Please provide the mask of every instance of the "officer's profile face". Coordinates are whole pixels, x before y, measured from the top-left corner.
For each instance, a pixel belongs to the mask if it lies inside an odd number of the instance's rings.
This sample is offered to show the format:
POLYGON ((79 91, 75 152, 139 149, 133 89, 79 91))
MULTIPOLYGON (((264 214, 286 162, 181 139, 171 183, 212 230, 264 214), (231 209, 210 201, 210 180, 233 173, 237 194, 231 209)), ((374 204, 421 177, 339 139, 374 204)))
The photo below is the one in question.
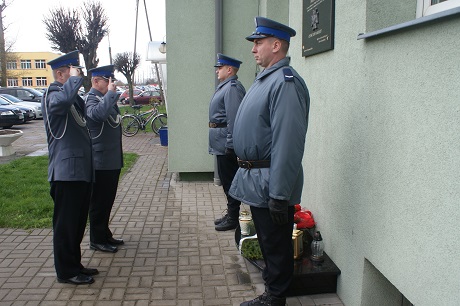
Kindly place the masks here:
POLYGON ((266 37, 268 38, 255 39, 253 42, 253 47, 251 51, 253 54, 257 64, 264 68, 267 68, 274 64, 273 61, 276 56, 277 51, 279 51, 281 44, 279 39, 272 37, 266 37))
POLYGON ((101 77, 93 77, 93 82, 92 86, 103 94, 106 94, 108 90, 109 80, 101 77))
POLYGON ((70 67, 66 66, 62 66, 62 67, 57 68, 55 72, 55 79, 61 83, 65 83, 70 77, 70 67))
POLYGON ((216 70, 217 78, 220 82, 223 81, 229 77, 231 72, 232 71, 231 66, 225 65, 224 66, 216 67, 216 70))

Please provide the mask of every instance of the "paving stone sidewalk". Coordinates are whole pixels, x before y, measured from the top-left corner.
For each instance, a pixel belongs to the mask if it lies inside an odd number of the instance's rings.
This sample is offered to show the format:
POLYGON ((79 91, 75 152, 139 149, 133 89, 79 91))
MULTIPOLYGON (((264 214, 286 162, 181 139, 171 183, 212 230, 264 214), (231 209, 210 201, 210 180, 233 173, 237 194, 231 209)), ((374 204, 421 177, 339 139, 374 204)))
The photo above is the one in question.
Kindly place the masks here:
MULTIPOLYGON (((126 242, 115 255, 89 250, 87 234, 82 243, 82 261, 85 266, 98 268, 100 272, 92 285, 77 286, 57 283, 53 265, 52 242, 52 229, 23 230, 19 229, 0 229, 0 305, 191 305, 238 305, 243 301, 254 297, 263 291, 263 281, 259 271, 240 256, 236 248, 233 231, 215 232, 213 221, 225 208, 225 198, 221 187, 215 186, 210 182, 183 182, 167 170, 167 147, 161 146, 158 136, 141 133, 133 137, 123 137, 124 151, 139 153, 139 159, 120 181, 117 197, 112 211, 111 228, 114 232, 114 236, 123 238, 126 242)), ((21 156, 46 152, 46 140, 42 121, 34 121, 16 128, 23 130, 25 135, 12 144, 17 152, 13 157, 0 157, 0 164, 21 156)), ((288 298, 288 305, 343 305, 335 293, 288 298)))

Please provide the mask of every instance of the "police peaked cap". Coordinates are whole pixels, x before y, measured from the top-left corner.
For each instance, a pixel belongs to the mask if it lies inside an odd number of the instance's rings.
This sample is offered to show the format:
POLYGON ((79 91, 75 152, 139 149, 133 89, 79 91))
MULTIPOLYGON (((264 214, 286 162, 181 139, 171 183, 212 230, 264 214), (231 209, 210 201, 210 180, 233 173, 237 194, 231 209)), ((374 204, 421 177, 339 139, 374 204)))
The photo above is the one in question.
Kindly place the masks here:
POLYGON ((256 39, 260 39, 268 37, 276 37, 287 41, 288 42, 290 41, 290 37, 296 36, 296 31, 293 29, 285 25, 270 19, 263 17, 257 16, 259 17, 255 17, 255 21, 256 29, 250 36, 246 37, 247 40, 252 41, 256 39))
POLYGON ((68 67, 72 66, 76 68, 85 68, 81 66, 80 67, 79 58, 79 52, 80 51, 77 50, 70 52, 50 61, 47 64, 51 66, 52 70, 54 70, 58 68, 67 66, 68 67))
POLYGON ((225 65, 229 65, 234 67, 239 68, 242 61, 236 59, 225 55, 220 53, 218 53, 217 56, 217 61, 216 65, 213 66, 216 67, 220 67, 225 65))
POLYGON ((88 70, 88 72, 91 72, 93 78, 97 76, 109 80, 107 79, 112 78, 112 80, 115 80, 114 73, 114 65, 105 65, 107 66, 103 66, 94 68, 88 70))

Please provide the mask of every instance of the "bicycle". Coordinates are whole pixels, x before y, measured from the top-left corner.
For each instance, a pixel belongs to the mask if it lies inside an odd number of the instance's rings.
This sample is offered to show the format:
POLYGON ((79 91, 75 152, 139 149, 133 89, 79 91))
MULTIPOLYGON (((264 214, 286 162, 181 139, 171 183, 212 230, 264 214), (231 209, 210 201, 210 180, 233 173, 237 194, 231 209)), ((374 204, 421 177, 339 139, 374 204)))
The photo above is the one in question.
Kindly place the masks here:
POLYGON ((134 105, 130 106, 134 109, 134 114, 126 114, 121 117, 122 135, 129 137, 136 135, 140 129, 145 131, 147 125, 151 120, 151 127, 153 132, 158 136, 160 128, 161 128, 167 125, 167 115, 159 112, 157 108, 155 107, 145 112, 139 113, 141 105, 134 105))

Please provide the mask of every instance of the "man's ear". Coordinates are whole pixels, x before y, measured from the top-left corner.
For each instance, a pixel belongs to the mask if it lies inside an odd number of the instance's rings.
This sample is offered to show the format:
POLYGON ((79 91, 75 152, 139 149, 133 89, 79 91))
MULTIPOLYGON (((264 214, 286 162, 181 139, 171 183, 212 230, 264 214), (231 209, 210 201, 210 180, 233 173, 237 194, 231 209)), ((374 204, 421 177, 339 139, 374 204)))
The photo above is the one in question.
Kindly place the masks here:
POLYGON ((282 46, 282 45, 281 41, 279 39, 275 39, 273 42, 272 49, 274 53, 279 52, 282 46))

